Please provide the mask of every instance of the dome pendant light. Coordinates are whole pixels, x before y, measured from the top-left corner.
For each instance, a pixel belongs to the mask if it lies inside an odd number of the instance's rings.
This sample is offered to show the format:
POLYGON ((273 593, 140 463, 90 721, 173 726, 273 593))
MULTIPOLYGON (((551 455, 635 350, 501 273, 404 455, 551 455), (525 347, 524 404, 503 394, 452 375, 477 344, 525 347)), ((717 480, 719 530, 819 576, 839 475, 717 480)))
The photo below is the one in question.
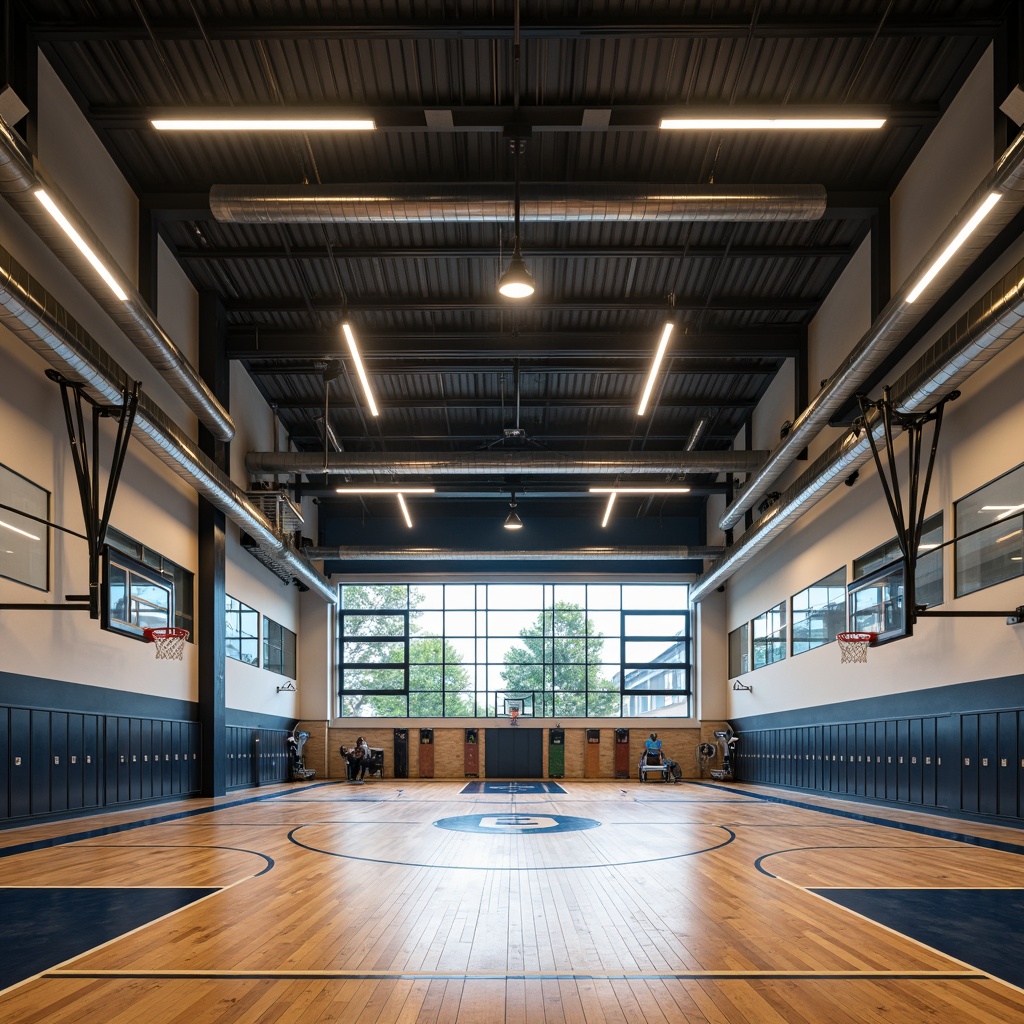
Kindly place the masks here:
POLYGON ((518 530, 523 528, 523 522, 515 511, 517 505, 515 499, 515 492, 512 492, 510 505, 509 506, 511 510, 505 520, 503 525, 506 530, 518 530))
POLYGON ((514 299, 527 298, 535 293, 535 282, 522 257, 520 246, 520 158, 526 140, 520 137, 512 137, 511 142, 515 159, 514 212, 514 239, 513 254, 508 267, 499 280, 498 290, 501 295, 514 299))

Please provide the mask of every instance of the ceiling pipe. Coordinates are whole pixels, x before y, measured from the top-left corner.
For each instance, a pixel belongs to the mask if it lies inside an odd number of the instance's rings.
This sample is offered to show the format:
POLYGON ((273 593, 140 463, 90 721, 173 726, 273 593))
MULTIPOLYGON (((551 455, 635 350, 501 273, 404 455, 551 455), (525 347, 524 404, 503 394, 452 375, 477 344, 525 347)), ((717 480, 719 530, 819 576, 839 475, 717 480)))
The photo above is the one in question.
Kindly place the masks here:
POLYGON ((528 561, 594 561, 601 560, 656 561, 711 558, 722 554, 724 548, 711 546, 676 546, 650 547, 634 546, 612 547, 592 547, 569 550, 454 550, 422 547, 398 549, 388 548, 342 546, 338 547, 307 547, 302 551, 310 560, 383 561, 470 561, 474 560, 497 561, 521 560, 528 561))
MULTIPOLYGON (((90 395, 103 404, 121 404, 123 387, 131 378, 22 266, 0 247, 0 323, 18 337, 52 367, 72 379, 83 381, 90 395)), ((288 578, 297 581, 333 604, 337 599, 336 589, 281 537, 242 491, 185 435, 146 394, 140 396, 132 432, 149 451, 254 539, 262 556, 288 578)))
POLYGON ((553 475, 585 477, 616 475, 751 472, 759 466, 766 453, 759 451, 726 451, 601 453, 587 452, 574 455, 536 450, 520 452, 475 451, 441 455, 428 455, 416 453, 332 452, 325 456, 323 452, 248 452, 245 466, 252 475, 267 476, 283 473, 301 475, 343 474, 351 477, 375 475, 392 478, 445 477, 513 474, 522 476, 553 475))
POLYGON ((156 320, 155 316, 95 233, 67 197, 24 148, 22 140, 0 120, 0 193, 73 274, 124 334, 149 361, 185 404, 218 440, 229 441, 234 435, 234 426, 228 413, 181 351, 156 320), (40 189, 44 190, 107 269, 127 299, 119 299, 34 195, 40 189))
MULTIPOLYGON (((894 407, 901 413, 924 413, 963 384, 971 375, 1024 334, 1024 260, 987 291, 890 389, 894 407)), ((851 430, 826 450, 744 535, 740 543, 715 562, 691 590, 691 602, 698 602, 761 551, 778 531, 786 527, 851 476, 853 472, 873 459, 866 430, 855 436, 851 430)), ((870 419, 868 428, 879 439, 884 431, 877 415, 870 419)))
MULTIPOLYGON (((337 186, 270 186, 214 185, 210 192, 210 206, 215 218, 222 223, 412 223, 511 222, 515 209, 504 185, 467 184, 454 192, 441 187, 374 184, 337 186)), ((537 222, 563 222, 736 221, 740 222, 815 221, 825 215, 827 193, 822 185, 724 186, 653 186, 646 194, 629 184, 571 184, 535 183, 521 186, 521 220, 537 222)))
POLYGON ((754 505, 871 375, 919 322, 942 290, 950 286, 1024 206, 1024 136, 1023 132, 1004 153, 986 178, 967 201, 879 315, 864 336, 797 419, 789 433, 772 452, 764 464, 742 487, 719 521, 720 530, 728 530, 738 523, 747 509, 754 505), (925 272, 944 251, 991 193, 1000 193, 1000 199, 957 252, 937 274, 921 297, 911 304, 907 298, 925 272))

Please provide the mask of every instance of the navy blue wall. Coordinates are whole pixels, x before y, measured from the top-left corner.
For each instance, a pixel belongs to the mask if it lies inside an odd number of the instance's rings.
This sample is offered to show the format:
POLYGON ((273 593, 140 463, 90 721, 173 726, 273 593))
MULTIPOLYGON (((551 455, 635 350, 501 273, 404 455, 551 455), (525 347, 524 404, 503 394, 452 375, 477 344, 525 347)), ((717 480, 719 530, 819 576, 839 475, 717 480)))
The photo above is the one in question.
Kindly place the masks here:
POLYGON ((737 776, 742 780, 986 817, 1024 822, 1024 676, 1014 676, 744 718, 733 721, 740 740, 737 752, 737 776))
MULTIPOLYGON (((0 672, 0 827, 198 794, 200 785, 201 751, 198 705, 194 703, 61 681, 0 672)), ((293 720, 228 710, 226 775, 229 787, 240 788, 288 779, 290 771, 286 738, 294 724, 293 720)))

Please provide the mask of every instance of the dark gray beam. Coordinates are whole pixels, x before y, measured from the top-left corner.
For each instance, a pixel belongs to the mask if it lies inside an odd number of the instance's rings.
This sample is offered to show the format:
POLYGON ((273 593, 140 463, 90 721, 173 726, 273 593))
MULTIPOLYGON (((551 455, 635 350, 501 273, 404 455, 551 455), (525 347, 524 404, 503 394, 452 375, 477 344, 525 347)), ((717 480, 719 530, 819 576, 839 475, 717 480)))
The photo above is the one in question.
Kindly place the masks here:
MULTIPOLYGON (((388 433, 387 439, 390 444, 428 444, 432 446, 457 443, 463 446, 471 443, 483 447, 496 441, 495 433, 453 431, 445 434, 414 434, 388 433)), ((583 434, 560 431, 550 432, 545 430, 543 437, 544 444, 557 449, 569 441, 575 450, 580 442, 589 442, 605 449, 609 446, 627 445, 636 439, 634 433, 602 433, 597 440, 592 433, 583 434)), ((671 448, 680 444, 683 439, 679 433, 665 434, 652 433, 645 436, 647 451, 660 447, 671 448)), ((299 450, 312 451, 323 450, 323 439, 317 433, 303 434, 290 432, 289 436, 299 450)), ((708 440, 723 445, 731 444, 736 432, 725 434, 712 432, 704 435, 702 448, 706 448, 708 440)))
MULTIPOLYGON (((587 409, 597 406, 604 408, 635 408, 638 400, 635 396, 610 398, 602 396, 565 398, 528 396, 521 399, 521 407, 524 414, 551 409, 587 409)), ((385 404, 388 410, 406 410, 482 409, 500 411, 502 396, 497 395, 466 398, 390 399, 385 404)), ((659 399, 657 409, 754 408, 758 402, 752 399, 711 399, 703 397, 659 399)), ((323 402, 273 397, 269 401, 282 410, 323 410, 323 402)))
MULTIPOLYGON (((622 301, 597 298, 568 297, 556 300, 530 300, 525 306, 498 299, 476 300, 413 298, 394 299, 386 296, 368 297, 344 303, 334 298, 308 301, 300 297, 272 298, 240 297, 226 303, 229 314, 321 314, 341 316, 345 313, 414 312, 481 312, 496 311, 526 313, 540 311, 630 312, 666 309, 665 295, 659 295, 622 301)), ((702 298, 677 296, 675 302, 676 311, 811 312, 820 304, 820 298, 727 296, 702 298)))
MULTIPOLYGON (((757 374, 775 374, 777 366, 738 358, 727 362, 707 360, 704 356, 699 364, 691 362, 684 356, 676 356, 671 358, 667 357, 664 372, 690 375, 757 374)), ((251 365, 246 368, 255 379, 264 376, 310 375, 321 376, 325 365, 318 361, 310 363, 297 363, 278 365, 251 365)), ((373 355, 364 351, 363 362, 380 374, 422 376, 425 371, 422 367, 405 366, 396 370, 378 364, 373 355)), ((564 367, 564 372, 596 373, 623 372, 621 368, 616 371, 611 371, 607 365, 581 368, 574 365, 564 367)), ((624 372, 644 372, 651 356, 647 354, 635 357, 637 366, 624 372)), ((459 368, 459 372, 483 372, 479 366, 459 368)), ((554 372, 552 368, 544 366, 536 369, 545 373, 554 372)), ((525 367, 523 372, 534 372, 532 367, 525 367)), ((507 356, 504 369, 508 369, 507 356)))
MULTIPOLYGON (((529 257, 553 258, 570 260, 596 258, 604 259, 667 258, 710 259, 847 259, 854 251, 850 245, 815 245, 715 246, 673 245, 669 246, 611 245, 602 246, 582 244, 570 247, 529 245, 529 257)), ((181 261, 257 260, 294 262, 313 260, 337 260, 457 258, 478 259, 496 258, 495 246, 403 246, 351 247, 333 243, 329 254, 326 247, 255 247, 251 246, 196 248, 173 247, 174 255, 181 261)))
MULTIPOLYGON (((843 12, 827 18, 765 16, 752 20, 747 16, 700 21, 636 18, 620 21, 583 17, 567 22, 548 21, 532 25, 529 19, 519 28, 523 39, 725 39, 772 38, 861 39, 932 36, 951 37, 992 37, 1000 29, 1002 4, 994 3, 979 6, 968 14, 946 17, 924 13, 879 19, 875 14, 863 17, 843 12)), ((154 18, 145 23, 137 19, 67 17, 58 21, 37 20, 31 27, 36 39, 47 42, 150 41, 150 34, 159 41, 234 41, 335 39, 342 40, 404 39, 417 40, 478 40, 511 42, 513 33, 512 17, 503 22, 452 19, 408 22, 386 19, 342 22, 316 19, 300 22, 269 18, 204 18, 201 27, 194 18, 154 18)))
MULTIPOLYGON (((767 110, 775 114, 779 106, 760 102, 755 105, 684 106, 680 104, 616 104, 608 106, 608 122, 595 126, 585 123, 585 112, 601 104, 521 106, 517 111, 512 105, 478 106, 371 106, 345 107, 345 116, 373 119, 377 131, 444 133, 500 133, 513 121, 528 124, 534 132, 634 131, 641 130, 660 131, 660 119, 685 113, 686 117, 765 116, 767 110), (427 124, 425 109, 439 109, 451 115, 449 124, 427 124)), ((231 107, 215 106, 189 107, 95 105, 88 110, 91 124, 106 131, 114 130, 155 131, 149 121, 160 119, 245 117, 274 112, 269 106, 231 107)), ((842 116, 885 118, 887 128, 935 124, 940 113, 933 104, 876 105, 841 108, 842 116)), ((841 111, 836 105, 806 104, 786 104, 787 117, 822 117, 835 116, 841 111)), ((289 117, 337 117, 340 109, 335 105, 288 107, 289 117)))
MULTIPOLYGON (((603 360, 594 369, 606 369, 608 359, 647 360, 657 328, 655 324, 649 332, 542 332, 522 331, 514 335, 493 331, 473 331, 399 334, 360 332, 359 339, 367 359, 416 359, 442 360, 470 358, 477 370, 484 362, 500 362, 507 365, 511 354, 546 360, 574 359, 572 370, 585 369, 586 363, 575 364, 575 360, 603 360)), ((745 332, 678 333, 670 350, 673 357, 761 356, 767 358, 788 358, 797 355, 806 341, 803 327, 785 328, 754 328, 745 332)), ((339 331, 306 333, 236 327, 228 330, 227 354, 230 359, 329 359, 346 353, 339 331)), ((555 367, 545 366, 550 373, 555 367)))

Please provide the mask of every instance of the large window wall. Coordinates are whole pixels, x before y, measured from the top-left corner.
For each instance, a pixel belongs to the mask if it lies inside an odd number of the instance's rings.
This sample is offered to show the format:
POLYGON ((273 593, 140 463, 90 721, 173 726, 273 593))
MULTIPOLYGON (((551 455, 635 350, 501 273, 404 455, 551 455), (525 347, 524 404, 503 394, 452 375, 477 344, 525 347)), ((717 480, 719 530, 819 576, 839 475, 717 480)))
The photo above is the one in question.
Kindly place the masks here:
POLYGON ((339 635, 339 714, 349 717, 501 717, 514 701, 526 716, 563 718, 634 716, 670 707, 675 715, 691 715, 690 639, 687 586, 678 584, 530 583, 370 584, 343 585, 339 635))

